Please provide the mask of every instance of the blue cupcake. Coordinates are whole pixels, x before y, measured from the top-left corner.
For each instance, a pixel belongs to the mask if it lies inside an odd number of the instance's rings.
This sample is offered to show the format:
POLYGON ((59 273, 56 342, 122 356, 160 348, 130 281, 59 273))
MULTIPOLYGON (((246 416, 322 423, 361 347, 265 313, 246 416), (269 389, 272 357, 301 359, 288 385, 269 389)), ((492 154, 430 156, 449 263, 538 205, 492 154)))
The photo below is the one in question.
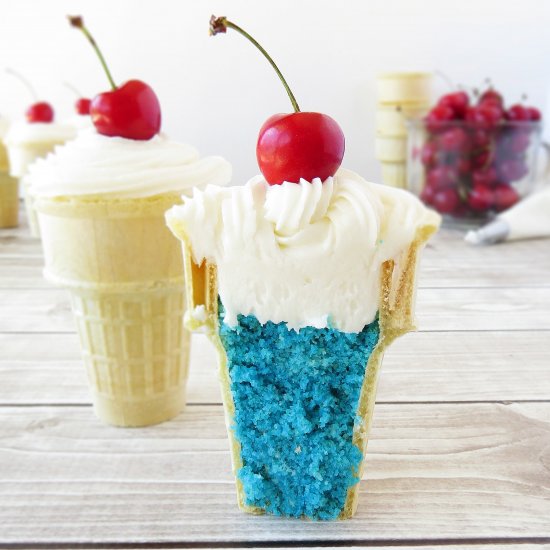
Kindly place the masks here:
POLYGON ((240 508, 247 512, 319 520, 350 519, 356 508, 381 361, 384 350, 394 339, 414 328, 415 276, 419 251, 437 227, 440 218, 407 192, 366 182, 353 172, 341 169, 330 179, 270 186, 259 176, 244 186, 228 188, 208 187, 167 212, 168 227, 183 241, 188 302, 187 325, 191 328, 205 327, 218 352, 220 378, 240 508))

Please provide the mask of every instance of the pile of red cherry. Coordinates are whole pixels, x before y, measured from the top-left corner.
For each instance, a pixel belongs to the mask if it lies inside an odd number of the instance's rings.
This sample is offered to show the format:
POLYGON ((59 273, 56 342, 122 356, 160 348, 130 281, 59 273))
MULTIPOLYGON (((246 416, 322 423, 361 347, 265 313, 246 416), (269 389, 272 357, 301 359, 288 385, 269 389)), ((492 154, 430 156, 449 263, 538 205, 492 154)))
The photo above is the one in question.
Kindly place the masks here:
POLYGON ((502 211, 513 205, 521 198, 512 184, 524 178, 528 173, 526 154, 541 117, 538 109, 517 104, 505 109, 502 95, 491 88, 480 95, 476 103, 472 102, 466 92, 458 91, 442 96, 436 106, 432 108, 425 118, 427 137, 420 152, 420 158, 425 170, 425 184, 420 198, 441 213, 461 217, 481 217, 492 211, 502 211))

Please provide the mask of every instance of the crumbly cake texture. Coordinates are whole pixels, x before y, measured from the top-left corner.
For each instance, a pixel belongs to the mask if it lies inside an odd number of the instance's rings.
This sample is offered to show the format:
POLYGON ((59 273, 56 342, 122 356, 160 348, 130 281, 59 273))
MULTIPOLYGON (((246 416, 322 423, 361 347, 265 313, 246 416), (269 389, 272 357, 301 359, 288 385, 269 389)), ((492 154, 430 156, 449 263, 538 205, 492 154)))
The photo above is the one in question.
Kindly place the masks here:
POLYGON ((309 327, 296 331, 287 329, 286 323, 261 323, 253 316, 239 316, 235 328, 223 323, 224 311, 220 301, 218 317, 219 335, 226 354, 235 412, 231 428, 241 448, 242 467, 236 473, 243 486, 245 505, 263 509, 274 515, 326 520, 337 518, 343 509, 349 488, 358 482, 363 453, 353 442, 354 425, 363 421, 355 415, 369 357, 378 340, 379 326, 376 320, 358 333, 344 333, 332 328, 321 329, 309 327))
MULTIPOLYGON (((414 310, 417 266, 420 251, 432 234, 437 231, 438 223, 434 222, 419 227, 412 242, 398 258, 388 260, 381 265, 379 300, 379 339, 367 360, 355 416, 362 420, 354 422, 353 442, 364 457, 366 452, 380 368, 384 351, 396 338, 415 329, 414 310)), ((194 262, 190 242, 182 223, 176 221, 171 224, 171 229, 183 242, 185 274, 187 289, 188 308, 187 327, 192 330, 204 327, 218 354, 219 375, 232 458, 233 471, 236 477, 237 499, 240 508, 247 513, 262 514, 270 511, 264 507, 248 503, 244 485, 238 474, 244 466, 240 444, 232 428, 236 412, 228 365, 228 354, 220 338, 218 310, 217 271, 216 266, 205 261, 200 266, 194 262), (191 315, 196 307, 202 314, 195 316, 191 315)), ((345 503, 337 519, 350 519, 357 509, 360 482, 348 487, 345 503)), ((362 459, 357 477, 362 478, 365 463, 362 459)))

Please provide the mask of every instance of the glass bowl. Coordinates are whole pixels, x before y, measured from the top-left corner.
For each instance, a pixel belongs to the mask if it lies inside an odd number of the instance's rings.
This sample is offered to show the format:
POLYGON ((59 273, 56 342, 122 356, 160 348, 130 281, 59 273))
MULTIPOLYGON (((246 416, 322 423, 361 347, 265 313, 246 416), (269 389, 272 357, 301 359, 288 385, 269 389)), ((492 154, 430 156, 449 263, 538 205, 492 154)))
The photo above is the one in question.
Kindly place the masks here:
POLYGON ((469 121, 457 121, 429 123, 423 120, 410 120, 409 124, 407 162, 407 187, 426 204, 442 214, 446 222, 455 225, 478 225, 484 223, 500 212, 509 208, 532 191, 536 184, 535 177, 537 158, 541 134, 541 122, 503 122, 491 127, 481 126, 469 121))

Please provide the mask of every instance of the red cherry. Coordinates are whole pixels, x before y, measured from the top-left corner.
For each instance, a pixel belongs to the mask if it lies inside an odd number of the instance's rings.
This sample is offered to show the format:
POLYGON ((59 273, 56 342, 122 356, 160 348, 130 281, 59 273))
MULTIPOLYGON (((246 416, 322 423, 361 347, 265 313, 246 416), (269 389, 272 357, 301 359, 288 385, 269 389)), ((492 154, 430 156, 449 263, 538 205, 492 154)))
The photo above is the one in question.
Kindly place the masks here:
POLYGON ((319 178, 323 181, 330 176, 334 176, 342 161, 345 148, 344 134, 334 119, 324 114, 312 112, 298 112, 290 114, 278 114, 271 117, 265 122, 260 131, 256 148, 257 160, 261 171, 268 183, 272 185, 280 184, 285 181, 297 183, 302 178, 308 181, 319 178))
POLYGON ((161 114, 159 101, 151 87, 139 80, 131 80, 112 91, 101 93, 92 99, 90 110, 91 119, 98 132, 103 135, 120 137, 137 140, 149 140, 160 131, 161 123, 161 114))
POLYGON ((50 104, 46 102, 38 102, 31 105, 27 110, 25 114, 26 118, 29 123, 51 123, 54 118, 54 111, 50 104))
POLYGON ((502 183, 495 186, 493 190, 494 203, 497 210, 500 211, 505 210, 509 208, 518 202, 520 197, 515 189, 509 185, 502 183))
POLYGON ((472 157, 472 165, 473 169, 483 169, 487 167, 491 162, 495 153, 491 150, 483 150, 472 157))
POLYGON ((426 166, 432 166, 436 163, 437 159, 438 148, 436 143, 432 141, 427 141, 423 146, 420 155, 421 162, 426 166))
POLYGON ((454 110, 448 106, 444 105, 438 105, 432 108, 425 118, 425 123, 428 130, 432 132, 436 132, 447 126, 443 123, 453 120, 454 116, 454 110))
POLYGON ((527 150, 530 144, 530 137, 529 132, 522 131, 522 128, 518 131, 514 132, 512 136, 508 145, 511 152, 515 154, 520 154, 527 150))
POLYGON ((459 174, 463 176, 468 175, 471 171, 471 159, 467 156, 465 157, 460 157, 456 162, 456 168, 459 174))
POLYGON ((468 195, 468 204, 471 209, 477 211, 482 211, 487 210, 492 207, 493 201, 493 195, 492 191, 489 187, 482 185, 478 185, 473 187, 470 191, 468 195))
POLYGON ((90 113, 91 100, 87 98, 79 98, 75 103, 75 109, 78 115, 89 115, 90 113))
POLYGON ((496 105, 491 103, 484 103, 474 107, 470 107, 467 111, 466 116, 466 120, 470 122, 475 126, 482 129, 490 130, 496 127, 499 121, 501 120, 503 113, 502 109, 496 105))
POLYGON ((426 185, 435 189, 440 189, 454 186, 458 177, 456 169, 446 166, 437 166, 428 171, 426 179, 426 185))
POLYGON ((541 120, 542 116, 540 110, 534 107, 526 107, 529 118, 529 120, 533 121, 537 121, 541 120))
POLYGON ((443 106, 452 109, 455 119, 464 119, 467 109, 469 105, 469 98, 466 92, 462 91, 452 93, 448 94, 441 97, 438 103, 438 106, 443 106))
POLYGON ((485 169, 479 170, 475 170, 472 175, 472 179, 474 186, 483 186, 488 187, 495 183, 497 179, 497 173, 493 166, 485 169))
POLYGON ((440 145, 441 149, 447 152, 464 152, 469 146, 469 138, 467 132, 462 128, 452 128, 447 130, 440 135, 438 139, 438 144, 440 145))
POLYGON ((436 188, 426 185, 423 189, 420 195, 420 199, 427 205, 431 205, 432 203, 433 198, 436 192, 436 188))
POLYGON ((506 159, 501 162, 497 167, 498 174, 501 180, 508 182, 516 181, 522 178, 528 174, 528 167, 522 159, 506 159))
POLYGON ((492 103, 498 106, 503 107, 503 98, 501 94, 492 88, 487 90, 479 97, 478 104, 485 103, 492 103))
POLYGON ((475 129, 472 135, 472 144, 474 149, 483 149, 489 147, 491 140, 491 135, 485 130, 479 129, 475 129))
POLYGON ((530 114, 527 108, 520 104, 515 104, 508 109, 505 113, 505 116, 508 120, 521 122, 530 120, 530 114))
POLYGON ((158 98, 150 86, 139 80, 130 80, 120 86, 116 85, 114 81, 96 42, 84 24, 82 17, 78 16, 68 16, 69 21, 72 26, 82 31, 94 49, 102 65, 111 86, 112 90, 98 95, 92 99, 89 110, 92 121, 98 132, 103 135, 138 140, 149 140, 160 131, 161 123, 161 113, 158 98))
POLYGON ((439 212, 443 214, 449 214, 455 211, 458 207, 460 203, 460 198, 456 189, 452 188, 448 188, 444 189, 441 189, 435 192, 431 201, 431 205, 439 212))

